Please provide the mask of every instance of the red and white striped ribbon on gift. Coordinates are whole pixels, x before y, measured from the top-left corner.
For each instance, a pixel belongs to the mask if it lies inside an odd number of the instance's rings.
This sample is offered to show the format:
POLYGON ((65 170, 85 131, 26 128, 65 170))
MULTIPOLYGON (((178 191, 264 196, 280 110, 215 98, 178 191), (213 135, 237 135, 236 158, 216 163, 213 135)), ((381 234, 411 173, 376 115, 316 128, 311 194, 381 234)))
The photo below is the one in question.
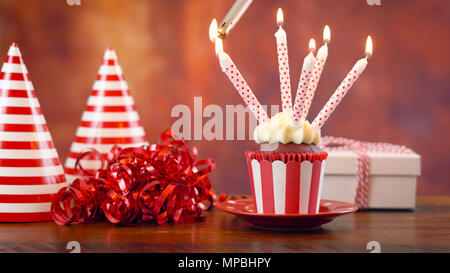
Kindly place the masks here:
POLYGON ((369 182, 370 158, 368 154, 370 152, 378 152, 398 154, 409 154, 414 152, 405 146, 382 142, 364 142, 341 137, 323 136, 319 145, 324 151, 330 152, 333 151, 350 150, 354 151, 358 155, 356 175, 357 181, 357 189, 355 199, 355 204, 361 209, 367 209, 368 207, 369 182))

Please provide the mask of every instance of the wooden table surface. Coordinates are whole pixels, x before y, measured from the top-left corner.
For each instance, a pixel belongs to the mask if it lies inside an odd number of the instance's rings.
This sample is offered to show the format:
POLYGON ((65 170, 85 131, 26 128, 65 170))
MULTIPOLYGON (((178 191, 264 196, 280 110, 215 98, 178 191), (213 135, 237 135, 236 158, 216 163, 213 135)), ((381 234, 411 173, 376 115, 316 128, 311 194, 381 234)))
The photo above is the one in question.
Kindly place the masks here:
POLYGON ((304 232, 275 232, 255 229, 242 220, 216 209, 206 214, 207 218, 205 222, 190 224, 155 226, 157 225, 144 225, 129 227, 120 227, 105 223, 86 224, 74 226, 58 226, 52 222, 30 223, 0 223, 0 252, 69 252, 66 248, 68 241, 79 241, 82 252, 369 252, 366 248, 368 241, 378 241, 381 246, 381 252, 450 252, 450 197, 418 197, 416 211, 378 211, 360 212, 339 217, 317 230, 304 232))

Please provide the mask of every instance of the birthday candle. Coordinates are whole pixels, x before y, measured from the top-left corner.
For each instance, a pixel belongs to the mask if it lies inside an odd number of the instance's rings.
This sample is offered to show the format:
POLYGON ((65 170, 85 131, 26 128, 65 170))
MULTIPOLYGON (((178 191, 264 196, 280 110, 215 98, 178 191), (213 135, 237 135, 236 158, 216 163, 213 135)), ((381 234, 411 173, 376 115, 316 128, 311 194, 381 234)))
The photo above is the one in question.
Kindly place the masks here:
POLYGON ((301 121, 301 113, 303 112, 303 108, 307 92, 309 82, 312 75, 313 66, 315 65, 316 59, 313 54, 315 47, 315 40, 311 38, 309 45, 310 53, 304 58, 301 75, 300 77, 296 95, 295 97, 295 101, 293 109, 293 116, 291 120, 292 126, 296 127, 300 125, 301 121))
POLYGON ((342 82, 331 97, 315 119, 311 124, 316 127, 321 128, 330 116, 340 102, 350 89, 351 87, 356 81, 367 65, 367 59, 371 56, 372 52, 372 40, 370 36, 368 36, 366 44, 366 57, 359 60, 356 63, 345 79, 342 82))
POLYGON ((218 56, 221 68, 224 73, 225 73, 249 108, 252 113, 258 121, 260 123, 267 121, 267 114, 248 85, 228 54, 223 51, 222 39, 218 38, 216 34, 217 32, 217 23, 214 19, 210 27, 210 38, 215 44, 216 55, 218 56))
POLYGON ((323 35, 324 44, 319 49, 316 57, 317 61, 313 68, 312 77, 310 80, 306 97, 303 105, 301 114, 300 119, 306 119, 308 113, 319 81, 328 55, 328 47, 327 45, 330 40, 331 36, 330 30, 327 24, 324 28, 323 35))
POLYGON ((277 23, 279 27, 278 31, 275 34, 277 46, 278 61, 279 67, 280 87, 282 104, 282 108, 283 112, 290 112, 292 109, 291 88, 289 67, 288 58, 287 41, 287 37, 286 33, 282 27, 283 23, 283 13, 280 7, 277 13, 277 23))

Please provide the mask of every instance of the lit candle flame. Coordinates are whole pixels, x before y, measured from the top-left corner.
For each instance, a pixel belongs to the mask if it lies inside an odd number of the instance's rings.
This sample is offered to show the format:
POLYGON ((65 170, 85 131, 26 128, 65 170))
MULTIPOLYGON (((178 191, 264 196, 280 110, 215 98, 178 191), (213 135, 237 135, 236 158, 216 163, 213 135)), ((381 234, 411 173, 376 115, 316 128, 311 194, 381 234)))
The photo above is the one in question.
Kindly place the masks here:
POLYGON ((316 43, 314 39, 312 39, 314 38, 310 39, 309 44, 309 48, 310 52, 313 52, 314 51, 316 47, 316 43))
POLYGON ((373 44, 371 36, 370 35, 367 37, 366 44, 366 50, 365 48, 366 54, 366 58, 368 58, 372 55, 373 49, 373 44))
POLYGON ((331 37, 331 33, 330 29, 328 25, 325 25, 323 32, 323 40, 326 44, 327 43, 330 41, 331 37))
POLYGON ((216 40, 218 35, 218 31, 217 20, 214 18, 211 23, 209 29, 209 36, 210 40, 214 43, 216 40))
POLYGON ((215 41, 215 51, 216 55, 219 55, 219 53, 223 52, 223 43, 222 39, 218 38, 215 41))
POLYGON ((283 23, 284 19, 283 12, 281 8, 279 8, 277 12, 277 24, 281 27, 283 23))

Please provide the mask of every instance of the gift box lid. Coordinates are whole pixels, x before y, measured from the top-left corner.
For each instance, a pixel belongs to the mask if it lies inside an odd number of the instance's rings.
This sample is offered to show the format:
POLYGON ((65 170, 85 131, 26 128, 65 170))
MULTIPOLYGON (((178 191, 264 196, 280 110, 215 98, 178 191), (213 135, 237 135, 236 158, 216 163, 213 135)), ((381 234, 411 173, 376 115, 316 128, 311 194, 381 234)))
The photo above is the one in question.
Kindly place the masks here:
MULTIPOLYGON (((368 151, 367 154, 370 158, 369 169, 369 175, 399 175, 418 176, 421 172, 421 156, 411 150, 407 153, 386 152, 380 151, 368 151)), ((338 175, 354 175, 356 174, 359 155, 356 151, 344 148, 338 150, 321 147, 328 152, 328 156, 325 169, 325 175, 335 174, 338 175)))

